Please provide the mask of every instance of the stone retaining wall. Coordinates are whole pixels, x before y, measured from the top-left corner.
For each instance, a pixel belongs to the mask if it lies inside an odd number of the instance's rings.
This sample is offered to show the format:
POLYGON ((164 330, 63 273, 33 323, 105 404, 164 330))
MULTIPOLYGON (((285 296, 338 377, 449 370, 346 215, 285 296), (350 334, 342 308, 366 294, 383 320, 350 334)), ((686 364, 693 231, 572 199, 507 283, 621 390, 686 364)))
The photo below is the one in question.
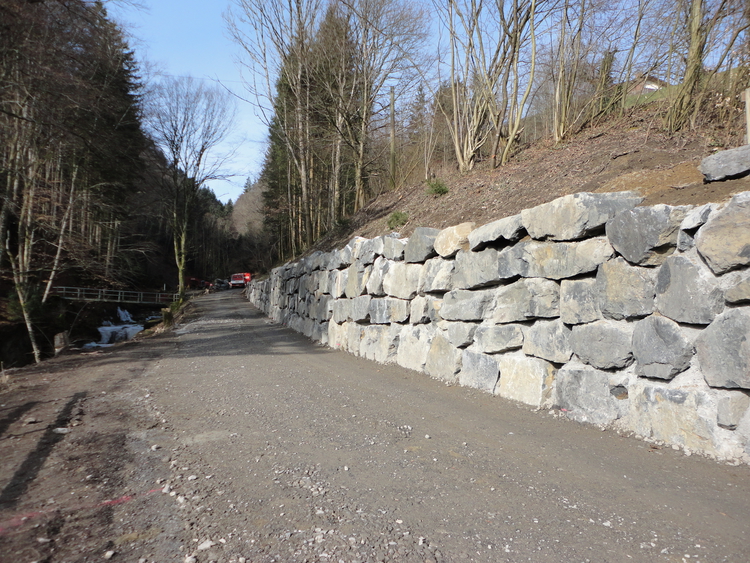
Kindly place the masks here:
POLYGON ((634 192, 598 194, 580 192, 477 228, 471 222, 442 230, 418 227, 408 240, 394 235, 371 239, 355 238, 342 250, 313 255, 275 269, 268 278, 246 288, 248 299, 272 318, 324 344, 382 363, 395 363, 449 383, 472 387, 539 408, 553 408, 573 419, 633 432, 647 440, 738 462, 750 462, 750 194, 742 193, 724 205, 635 207, 642 201, 634 192))

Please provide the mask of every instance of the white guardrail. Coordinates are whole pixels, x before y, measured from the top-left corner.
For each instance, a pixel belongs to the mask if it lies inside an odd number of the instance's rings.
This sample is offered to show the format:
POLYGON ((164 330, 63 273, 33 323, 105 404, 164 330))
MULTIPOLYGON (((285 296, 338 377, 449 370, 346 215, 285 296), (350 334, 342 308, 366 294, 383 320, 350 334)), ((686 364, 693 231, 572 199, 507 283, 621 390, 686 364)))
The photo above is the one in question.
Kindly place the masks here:
POLYGON ((121 290, 86 288, 72 287, 52 287, 51 294, 64 298, 79 301, 95 301, 143 304, 168 304, 179 299, 179 294, 174 293, 144 292, 121 290))

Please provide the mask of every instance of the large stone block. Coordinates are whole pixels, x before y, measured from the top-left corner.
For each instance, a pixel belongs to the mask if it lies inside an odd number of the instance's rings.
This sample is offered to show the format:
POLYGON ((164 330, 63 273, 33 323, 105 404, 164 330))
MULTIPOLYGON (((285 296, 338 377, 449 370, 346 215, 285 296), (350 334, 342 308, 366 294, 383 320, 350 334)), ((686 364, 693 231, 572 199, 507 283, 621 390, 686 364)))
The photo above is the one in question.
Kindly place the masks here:
POLYGON ((628 409, 628 393, 625 387, 612 383, 610 373, 576 362, 570 362, 561 368, 557 373, 555 406, 565 410, 568 417, 581 422, 586 422, 594 424, 609 424, 625 415, 628 409))
POLYGON ((367 282, 371 271, 371 267, 367 267, 358 262, 356 262, 347 269, 348 275, 345 290, 346 297, 353 298, 363 295, 366 291, 367 282))
POLYGON ((462 290, 454 290, 445 294, 440 312, 443 319, 451 321, 479 321, 483 319, 487 308, 494 297, 495 290, 478 290, 474 291, 462 290))
POLYGON ((399 341, 401 326, 370 325, 363 327, 362 338, 360 346, 360 355, 366 359, 382 363, 393 363, 396 357, 399 341))
POLYGON ((652 378, 669 379, 688 368, 693 355, 693 346, 691 341, 683 332, 679 325, 672 320, 659 316, 651 316, 636 323, 634 327, 632 344, 633 348, 633 354, 636 360, 636 373, 641 376, 652 378))
POLYGON ((334 270, 330 272, 329 291, 332 297, 337 298, 343 297, 345 294, 348 278, 349 271, 347 269, 343 270, 334 270))
POLYGON ((518 264, 510 250, 500 252, 491 248, 487 248, 478 252, 466 251, 461 251, 456 255, 455 266, 452 281, 452 289, 469 289, 482 287, 518 277, 519 273, 516 268, 518 264))
POLYGON ((384 298, 375 298, 370 301, 370 322, 374 324, 379 324, 402 323, 408 320, 410 313, 410 303, 408 300, 386 297, 384 298))
POLYGON ((332 319, 334 323, 341 324, 349 320, 350 318, 350 304, 351 300, 342 298, 334 300, 331 305, 332 313, 332 319))
POLYGON ((717 424, 721 427, 730 430, 736 430, 743 418, 750 408, 750 396, 743 392, 739 391, 726 391, 719 396, 717 403, 717 424))
POLYGON ((372 297, 368 295, 364 295, 350 300, 349 315, 351 320, 357 322, 366 322, 370 317, 370 306, 372 297))
POLYGON ((454 346, 458 348, 463 348, 473 343, 475 333, 479 325, 475 323, 465 322, 456 322, 443 320, 439 322, 439 327, 444 337, 454 346))
POLYGON ((411 300, 409 322, 411 324, 423 324, 440 320, 439 314, 441 299, 430 296, 417 296, 411 300))
POLYGON ((458 225, 446 228, 440 231, 434 241, 433 245, 436 252, 443 258, 449 258, 455 256, 459 250, 469 250, 469 245, 468 236, 475 227, 475 223, 471 222, 467 222, 458 225))
POLYGON ((399 342, 396 360, 399 366, 417 371, 423 371, 430 348, 431 342, 435 332, 431 325, 406 325, 401 328, 399 335, 399 342))
POLYGON ((386 236, 383 240, 383 255, 387 260, 400 261, 404 259, 404 251, 406 244, 404 240, 391 236, 386 236))
POLYGON ((684 252, 694 247, 695 243, 694 238, 698 228, 705 224, 710 216, 719 206, 714 203, 710 203, 697 207, 688 212, 688 213, 681 223, 677 241, 677 250, 684 252))
POLYGON ((614 254, 613 248, 605 238, 599 237, 577 242, 541 242, 535 241, 521 242, 503 252, 501 259, 505 258, 511 263, 503 269, 509 272, 516 272, 524 277, 539 277, 559 280, 564 278, 568 278, 594 271, 614 254))
POLYGON ((696 351, 701 370, 708 385, 714 387, 750 389, 750 310, 743 308, 735 308, 727 311, 718 316, 708 327, 701 332, 696 341, 696 351))
POLYGON ((750 302, 750 276, 748 276, 738 280, 729 287, 724 294, 725 302, 731 304, 744 304, 750 302))
POLYGON ((503 218, 480 227, 471 232, 468 237, 470 248, 475 251, 480 250, 489 245, 508 243, 512 243, 523 237, 524 230, 520 214, 503 218))
POLYGON ((410 299, 417 295, 419 291, 419 284, 422 264, 409 264, 402 262, 393 262, 383 280, 383 289, 387 295, 403 299, 410 299))
POLYGON ((719 151, 703 159, 699 167, 700 171, 708 182, 722 180, 729 177, 745 174, 750 170, 750 145, 744 145, 739 147, 727 150, 719 151))
POLYGON ((616 214, 633 208, 644 199, 633 192, 600 193, 580 193, 564 196, 545 204, 521 212, 522 224, 531 237, 538 240, 547 239, 562 241, 579 239, 600 228, 616 214))
POLYGON ((658 265, 663 263, 664 259, 675 250, 680 225, 690 208, 686 207, 676 207, 660 204, 655 206, 637 208, 619 213, 606 223, 606 234, 613 247, 627 260, 632 263, 642 265, 658 265))
POLYGON ((655 284, 655 273, 653 269, 632 266, 622 258, 618 257, 603 264, 599 267, 596 278, 599 302, 599 308, 604 317, 618 320, 649 316, 654 310, 655 284))
POLYGON ((750 265, 750 192, 744 192, 734 196, 724 208, 712 214, 706 224, 701 227, 696 236, 695 240, 698 251, 714 273, 720 274, 739 267, 750 265))
POLYGON ((716 279, 707 267, 698 260, 690 260, 686 254, 677 256, 670 256, 658 270, 655 289, 656 293, 655 303, 658 311, 663 315, 681 323, 705 325, 710 323, 724 308, 724 301, 723 294, 716 279))
POLYGON ((409 238, 404 251, 404 260, 408 263, 421 263, 432 257, 438 255, 434 247, 434 242, 440 230, 432 228, 422 227, 417 227, 409 238))
POLYGON ((557 363, 565 363, 569 361, 572 354, 572 349, 569 342, 571 331, 559 318, 554 320, 538 320, 532 326, 524 328, 523 346, 522 350, 525 354, 557 363))
POLYGON ((347 348, 347 329, 346 324, 338 324, 334 322, 329 322, 327 327, 328 331, 328 346, 332 348, 346 350, 347 348))
POLYGON ((359 246, 355 257, 356 261, 363 265, 368 265, 373 264, 378 253, 376 251, 376 246, 380 246, 383 244, 375 239, 367 239, 359 246))
POLYGON ((529 357, 520 353, 499 355, 497 360, 500 373, 499 383, 496 387, 495 393, 507 399, 518 401, 536 407, 546 407, 551 405, 554 391, 556 368, 550 363, 542 359, 529 357))
POLYGON ((560 317, 563 322, 567 324, 579 324, 592 322, 601 319, 602 315, 599 306, 599 293, 596 281, 593 277, 588 279, 572 280, 562 280, 560 288, 560 317))
POLYGON ((437 257, 426 261, 421 271, 419 285, 422 291, 427 292, 431 292, 444 293, 454 288, 451 282, 455 262, 451 260, 445 260, 439 257, 437 257))
POLYGON ((366 285, 366 292, 371 295, 376 296, 385 296, 385 291, 383 287, 383 281, 390 267, 391 262, 380 255, 374 261, 370 275, 366 285))
POLYGON ((458 382, 458 373, 461 368, 461 360, 462 354, 461 350, 454 346, 442 334, 437 334, 432 340, 425 367, 425 372, 432 377, 442 380, 450 384, 454 384, 458 382))
POLYGON ((601 320, 589 324, 573 326, 570 338, 570 343, 573 351, 581 361, 600 369, 624 368, 632 362, 632 339, 633 327, 626 324, 608 320, 601 320))
POLYGON ((346 350, 350 353, 359 356, 360 354, 360 348, 362 340, 364 327, 361 325, 354 322, 345 322, 346 330, 346 350))
POLYGON ((489 322, 497 324, 523 321, 538 318, 547 318, 559 316, 559 303, 560 287, 558 283, 551 280, 534 278, 520 280, 509 285, 500 287, 495 290, 483 290, 487 291, 494 291, 494 298, 488 308, 485 317, 489 322))
POLYGON ((474 332, 474 345, 471 347, 477 351, 489 354, 501 353, 520 348, 524 342, 524 335, 521 325, 513 324, 507 324, 505 325, 495 325, 491 326, 479 325, 474 332))
POLYGON ((499 377, 499 368, 495 357, 466 349, 462 350, 461 370, 459 373, 458 380, 459 384, 466 387, 470 387, 493 393, 499 377))

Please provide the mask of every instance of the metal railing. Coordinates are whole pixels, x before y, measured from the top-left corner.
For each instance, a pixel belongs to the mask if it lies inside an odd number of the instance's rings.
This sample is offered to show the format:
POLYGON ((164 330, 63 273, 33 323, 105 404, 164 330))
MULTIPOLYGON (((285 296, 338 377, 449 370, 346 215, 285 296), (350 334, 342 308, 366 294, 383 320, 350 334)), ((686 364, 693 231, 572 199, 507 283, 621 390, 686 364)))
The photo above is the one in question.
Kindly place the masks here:
POLYGON ((143 292, 120 290, 86 288, 72 287, 52 287, 51 294, 64 298, 79 301, 94 301, 124 303, 143 304, 159 304, 166 305, 179 299, 179 294, 175 293, 143 292))

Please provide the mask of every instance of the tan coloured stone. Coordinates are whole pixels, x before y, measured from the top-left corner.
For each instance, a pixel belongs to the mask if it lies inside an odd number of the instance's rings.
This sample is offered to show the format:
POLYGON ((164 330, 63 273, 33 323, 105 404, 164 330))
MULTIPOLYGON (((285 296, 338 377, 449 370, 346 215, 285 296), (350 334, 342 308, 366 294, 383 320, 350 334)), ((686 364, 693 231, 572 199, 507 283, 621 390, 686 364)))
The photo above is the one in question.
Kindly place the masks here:
POLYGON ((518 354, 508 354, 496 356, 500 372, 500 379, 495 393, 505 398, 521 402, 536 407, 550 406, 553 396, 555 377, 557 370, 552 364, 542 359, 530 357, 520 353, 518 354))
POLYGON ((433 244, 435 249, 440 256, 444 258, 449 258, 455 256, 459 250, 469 250, 469 242, 468 237, 476 225, 474 222, 467 222, 455 226, 444 229, 438 234, 433 244))

